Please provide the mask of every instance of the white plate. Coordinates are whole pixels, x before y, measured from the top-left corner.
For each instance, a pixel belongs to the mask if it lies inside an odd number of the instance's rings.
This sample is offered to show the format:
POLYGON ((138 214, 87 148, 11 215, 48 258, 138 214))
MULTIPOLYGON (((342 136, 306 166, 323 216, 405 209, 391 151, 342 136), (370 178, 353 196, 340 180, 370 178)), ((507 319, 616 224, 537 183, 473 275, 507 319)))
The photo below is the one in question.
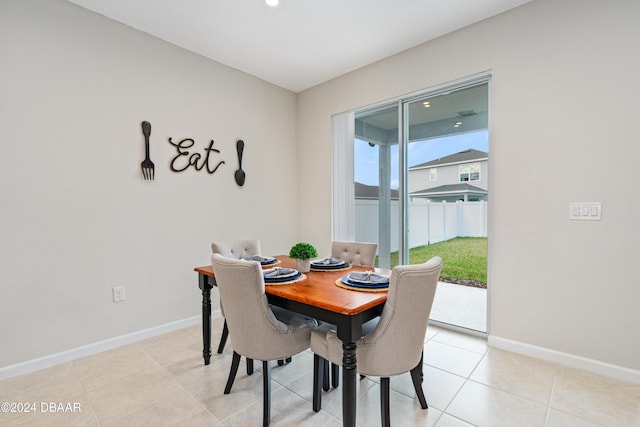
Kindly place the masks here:
MULTIPOLYGON (((366 284, 389 284, 389 276, 383 275, 376 273, 371 273, 369 281, 365 278, 352 277, 354 273, 351 273, 348 277, 347 275, 348 280, 352 282, 366 284)), ((364 275, 364 273, 359 273, 355 276, 364 275)))
POLYGON ((293 277, 297 275, 298 271, 294 269, 275 267, 276 268, 267 269, 263 270, 263 272, 265 279, 271 279, 282 278, 293 277), (272 273, 277 270, 280 270, 280 274, 274 275, 268 275, 268 273, 272 273))
POLYGON ((313 261, 311 263, 312 266, 317 267, 335 267, 344 265, 348 264, 345 261, 341 260, 337 260, 334 262, 324 262, 329 258, 325 258, 325 259, 313 261))

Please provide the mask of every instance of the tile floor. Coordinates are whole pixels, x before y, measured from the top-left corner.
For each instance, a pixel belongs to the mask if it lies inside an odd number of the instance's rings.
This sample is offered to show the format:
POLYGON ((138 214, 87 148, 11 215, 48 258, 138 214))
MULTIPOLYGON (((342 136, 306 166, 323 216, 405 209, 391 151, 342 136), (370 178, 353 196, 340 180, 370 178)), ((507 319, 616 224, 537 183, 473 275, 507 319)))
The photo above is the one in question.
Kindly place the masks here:
MULTIPOLYGON (((223 354, 214 354, 210 365, 204 367, 201 356, 201 331, 198 325, 85 358, 0 382, 0 402, 36 403, 35 413, 0 413, 0 426, 261 426, 262 402, 261 374, 258 363, 255 375, 247 376, 243 363, 230 395, 222 394, 231 360, 229 343, 223 354), (65 409, 81 408, 79 412, 61 412, 59 404, 65 409), (54 412, 48 402, 54 402, 54 412)), ((429 326, 425 343, 424 390, 431 409, 420 410, 408 373, 391 379, 391 415, 393 425, 453 427, 470 426, 640 426, 640 386, 622 382, 488 347, 484 340, 429 326)), ((307 351, 294 357, 292 365, 272 367, 272 426, 341 426, 341 389, 324 392, 321 412, 315 413, 311 410, 312 380, 312 354, 307 351)), ((378 378, 360 380, 357 419, 360 426, 380 425, 378 378)), ((215 319, 213 342, 217 344, 222 324, 221 319, 215 319)))

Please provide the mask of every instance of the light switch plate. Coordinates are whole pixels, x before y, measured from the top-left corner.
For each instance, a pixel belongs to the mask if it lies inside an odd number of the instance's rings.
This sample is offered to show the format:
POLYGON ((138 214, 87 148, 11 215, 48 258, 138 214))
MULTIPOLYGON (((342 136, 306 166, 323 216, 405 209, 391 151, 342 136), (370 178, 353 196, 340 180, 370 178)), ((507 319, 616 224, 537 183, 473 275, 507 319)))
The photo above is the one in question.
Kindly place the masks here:
POLYGON ((592 221, 597 220, 601 220, 602 206, 602 202, 571 202, 569 208, 569 220, 588 220, 592 221))

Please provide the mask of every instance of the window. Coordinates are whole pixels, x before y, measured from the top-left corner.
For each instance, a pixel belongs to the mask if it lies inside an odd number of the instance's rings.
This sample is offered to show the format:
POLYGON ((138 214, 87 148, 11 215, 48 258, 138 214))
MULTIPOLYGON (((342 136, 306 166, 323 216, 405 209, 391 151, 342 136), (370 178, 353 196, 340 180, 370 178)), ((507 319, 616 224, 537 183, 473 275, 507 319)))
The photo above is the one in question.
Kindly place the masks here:
POLYGON ((472 163, 468 164, 460 165, 459 170, 460 182, 475 181, 480 181, 480 163, 472 163))
POLYGON ((429 174, 429 180, 432 181, 437 181, 437 168, 431 168, 429 174))

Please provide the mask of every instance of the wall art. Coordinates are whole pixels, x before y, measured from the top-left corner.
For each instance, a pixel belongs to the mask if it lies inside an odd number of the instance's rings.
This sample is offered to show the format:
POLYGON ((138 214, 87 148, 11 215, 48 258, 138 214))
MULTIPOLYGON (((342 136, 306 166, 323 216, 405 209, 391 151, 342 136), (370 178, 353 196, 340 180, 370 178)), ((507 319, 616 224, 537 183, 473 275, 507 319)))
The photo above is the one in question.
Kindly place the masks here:
POLYGON ((147 121, 143 121, 141 124, 143 133, 145 140, 145 159, 142 161, 141 166, 142 173, 145 180, 154 180, 154 163, 150 159, 150 153, 149 140, 151 132, 151 124, 147 121))
POLYGON ((236 182, 239 186, 243 186, 245 181, 245 173, 242 168, 242 160, 244 148, 244 140, 238 140, 236 144, 237 155, 238 157, 239 169, 235 173, 235 178, 236 182))
POLYGON ((175 143, 170 136, 169 143, 176 147, 177 153, 175 157, 171 160, 170 167, 173 172, 180 172, 184 171, 190 167, 192 167, 199 171, 205 168, 208 173, 211 174, 215 173, 221 165, 225 164, 225 160, 221 160, 216 163, 212 158, 212 152, 214 156, 220 153, 220 150, 213 148, 214 144, 214 139, 211 140, 208 147, 204 149, 205 153, 204 157, 198 152, 191 153, 189 149, 195 144, 194 140, 190 138, 183 139, 177 143, 175 143))

